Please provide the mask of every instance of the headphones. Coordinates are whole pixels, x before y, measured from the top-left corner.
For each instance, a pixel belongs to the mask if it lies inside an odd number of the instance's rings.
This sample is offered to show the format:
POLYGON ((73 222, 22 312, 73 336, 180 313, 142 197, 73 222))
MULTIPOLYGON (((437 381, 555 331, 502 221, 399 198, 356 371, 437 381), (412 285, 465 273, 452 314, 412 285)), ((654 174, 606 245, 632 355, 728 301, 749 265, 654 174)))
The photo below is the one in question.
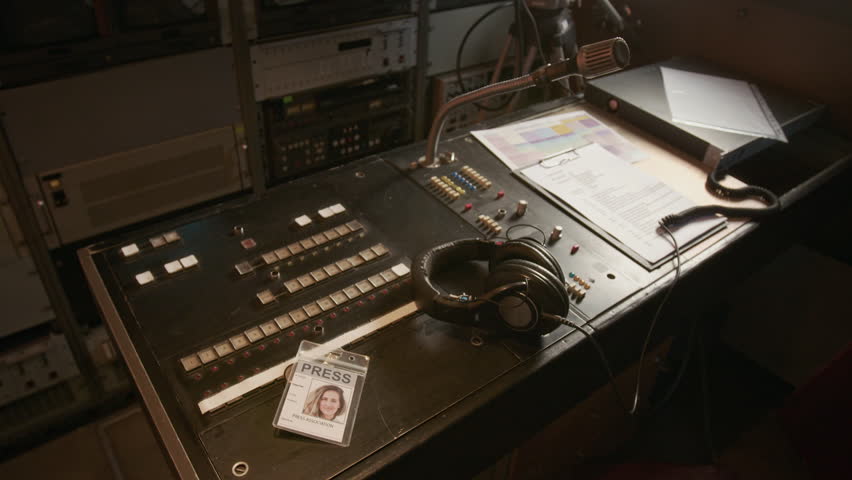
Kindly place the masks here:
POLYGON ((548 333, 560 325, 558 318, 567 316, 570 298, 565 287, 564 274, 557 260, 544 246, 529 238, 521 238, 504 242, 478 239, 465 239, 442 244, 420 254, 413 263, 412 280, 415 302, 418 309, 437 319, 454 323, 483 326, 491 319, 496 319, 498 328, 513 332, 540 336, 548 333), (486 292, 477 297, 469 294, 444 294, 434 285, 432 278, 449 266, 462 262, 487 261, 489 269, 484 288, 486 292))

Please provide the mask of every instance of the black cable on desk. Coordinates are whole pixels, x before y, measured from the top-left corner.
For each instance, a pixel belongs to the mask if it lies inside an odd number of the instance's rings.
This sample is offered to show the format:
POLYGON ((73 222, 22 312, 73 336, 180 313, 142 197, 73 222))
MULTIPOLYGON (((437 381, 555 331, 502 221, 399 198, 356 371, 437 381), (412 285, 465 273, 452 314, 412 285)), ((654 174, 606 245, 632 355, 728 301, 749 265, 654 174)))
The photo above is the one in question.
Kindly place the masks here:
POLYGON ((635 415, 638 409, 639 396, 640 396, 642 365, 653 331, 662 311, 679 279, 681 271, 681 261, 679 248, 676 238, 666 224, 661 219, 660 226, 671 238, 674 246, 676 265, 675 277, 672 282, 663 299, 659 305, 650 325, 639 358, 637 373, 636 385, 634 393, 632 406, 629 412, 631 415, 635 415))
MULTIPOLYGON (((588 338, 597 352, 603 366, 606 372, 612 389, 620 406, 627 416, 631 415, 616 383, 611 367, 603 349, 593 334, 586 331, 583 326, 577 324, 565 317, 553 316, 562 324, 569 326, 578 331, 588 338)), ((590 323, 586 322, 584 324, 594 330, 590 323)))
MULTIPOLYGON (((589 333, 582 327, 566 317, 552 315, 548 316, 579 331, 591 341, 600 358, 602 364, 607 374, 614 393, 620 405, 628 416, 632 416, 637 413, 641 382, 642 365, 653 331, 662 311, 679 279, 681 270, 681 261, 679 247, 676 239, 670 229, 660 221, 660 226, 671 238, 674 246, 676 265, 675 277, 658 307, 650 326, 641 351, 637 367, 637 374, 636 385, 634 393, 632 407, 628 409, 618 388, 608 360, 603 349, 593 334, 589 333)), ((685 367, 685 362, 681 367, 675 386, 677 385, 685 367)), ((596 332, 593 326, 587 322, 583 323, 591 329, 596 332)), ((674 388, 665 396, 670 396, 674 388)))
POLYGON ((758 186, 748 185, 738 188, 725 187, 721 182, 727 174, 727 170, 717 166, 707 177, 705 186, 708 191, 721 198, 739 201, 748 198, 757 198, 765 203, 767 207, 759 208, 731 207, 716 205, 705 205, 693 207, 665 217, 661 220, 661 224, 669 227, 687 223, 695 219, 719 214, 729 217, 737 217, 760 218, 779 212, 781 208, 781 203, 777 196, 768 189, 758 186))

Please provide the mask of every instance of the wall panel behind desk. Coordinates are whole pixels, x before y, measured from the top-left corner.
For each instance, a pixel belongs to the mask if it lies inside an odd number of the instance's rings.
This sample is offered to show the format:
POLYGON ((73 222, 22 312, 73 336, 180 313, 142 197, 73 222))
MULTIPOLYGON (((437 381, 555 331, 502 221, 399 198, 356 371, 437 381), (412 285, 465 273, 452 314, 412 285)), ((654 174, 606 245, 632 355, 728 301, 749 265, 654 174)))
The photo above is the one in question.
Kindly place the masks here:
POLYGON ((245 189, 249 183, 245 167, 241 120, 232 52, 230 48, 217 48, 124 66, 84 75, 0 92, 0 110, 19 171, 47 226, 46 238, 51 248, 245 189))
POLYGON ((4 123, 23 175, 60 168, 83 161, 153 144, 194 133, 237 123, 240 114, 231 48, 217 48, 118 67, 90 74, 0 92, 0 111, 5 113, 4 123))

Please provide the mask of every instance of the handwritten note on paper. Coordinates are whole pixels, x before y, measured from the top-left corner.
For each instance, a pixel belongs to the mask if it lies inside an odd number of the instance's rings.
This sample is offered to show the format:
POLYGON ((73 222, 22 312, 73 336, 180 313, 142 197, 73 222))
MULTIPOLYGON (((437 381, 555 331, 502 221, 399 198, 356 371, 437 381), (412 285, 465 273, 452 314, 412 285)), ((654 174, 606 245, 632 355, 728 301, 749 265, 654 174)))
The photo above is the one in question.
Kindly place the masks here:
MULTIPOLYGON (((656 178, 633 167, 597 144, 591 144, 575 151, 573 155, 567 155, 553 158, 522 170, 524 175, 566 203, 651 263, 656 263, 672 253, 673 247, 669 239, 657 232, 658 222, 662 217, 695 206, 691 201, 656 178)), ((685 246, 727 221, 721 217, 712 217, 688 223, 673 232, 680 246, 685 246)))

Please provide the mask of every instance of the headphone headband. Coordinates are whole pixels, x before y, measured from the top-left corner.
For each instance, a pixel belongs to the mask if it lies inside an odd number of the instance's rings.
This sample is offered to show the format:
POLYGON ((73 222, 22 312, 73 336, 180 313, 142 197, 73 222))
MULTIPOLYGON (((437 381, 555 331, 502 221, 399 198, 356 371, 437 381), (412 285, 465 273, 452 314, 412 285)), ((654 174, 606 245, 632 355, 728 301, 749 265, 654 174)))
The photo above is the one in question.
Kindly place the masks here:
POLYGON ((467 295, 443 295, 431 281, 432 273, 445 269, 449 265, 459 262, 470 261, 491 261, 497 246, 494 242, 479 239, 463 239, 439 245, 419 255, 414 263, 415 267, 412 274, 415 302, 419 310, 439 318, 448 313, 443 310, 460 308, 470 310, 478 308, 484 302, 467 295))
MULTIPOLYGON (((530 325, 538 324, 539 316, 542 306, 537 304, 543 300, 547 310, 558 315, 567 315, 568 298, 564 290, 564 277, 557 261, 546 248, 529 239, 523 239, 498 242, 479 239, 463 239, 442 244, 420 254, 413 263, 412 279, 415 302, 419 310, 439 319, 456 323, 471 323, 480 309, 488 304, 498 305, 500 299, 513 294, 527 302, 532 298, 531 310, 536 318, 530 319, 530 325), (433 276, 453 265, 472 261, 484 261, 488 263, 490 273, 486 292, 476 296, 465 293, 457 294, 443 294, 432 281, 433 276)), ((509 324, 510 329, 517 331, 530 331, 534 328, 519 328, 509 324)), ((554 327, 540 333, 546 333, 554 327)), ((554 323, 548 320, 548 325, 554 323)))

